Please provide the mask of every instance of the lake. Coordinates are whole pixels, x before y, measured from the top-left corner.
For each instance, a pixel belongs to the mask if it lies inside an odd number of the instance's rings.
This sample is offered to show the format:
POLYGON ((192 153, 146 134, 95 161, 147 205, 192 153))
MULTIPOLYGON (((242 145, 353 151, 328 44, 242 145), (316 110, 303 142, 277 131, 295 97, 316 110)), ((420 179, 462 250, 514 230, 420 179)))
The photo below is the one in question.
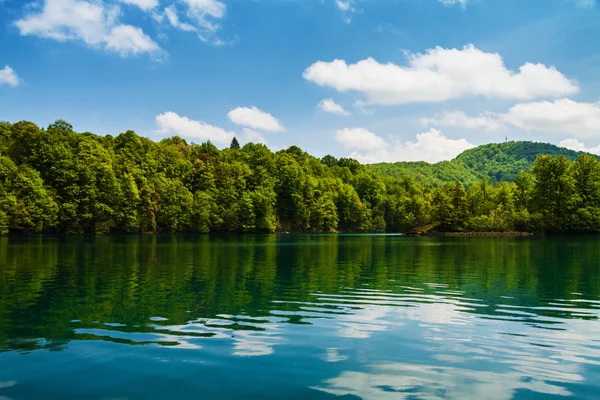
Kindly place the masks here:
POLYGON ((222 236, 0 237, 0 399, 92 399, 103 400, 146 399, 509 399, 600 399, 600 237, 527 237, 417 238, 393 235, 227 235, 222 236))

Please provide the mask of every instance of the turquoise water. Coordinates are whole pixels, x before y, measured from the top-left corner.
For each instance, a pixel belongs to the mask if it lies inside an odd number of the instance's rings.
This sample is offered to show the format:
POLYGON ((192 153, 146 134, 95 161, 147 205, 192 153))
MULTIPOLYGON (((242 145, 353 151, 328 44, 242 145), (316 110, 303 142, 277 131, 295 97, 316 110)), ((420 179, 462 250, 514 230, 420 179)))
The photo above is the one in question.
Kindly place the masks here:
POLYGON ((600 399, 600 237, 495 238, 417 238, 389 235, 324 236, 266 235, 262 236, 193 236, 0 238, 0 399, 300 399, 509 399, 600 399))

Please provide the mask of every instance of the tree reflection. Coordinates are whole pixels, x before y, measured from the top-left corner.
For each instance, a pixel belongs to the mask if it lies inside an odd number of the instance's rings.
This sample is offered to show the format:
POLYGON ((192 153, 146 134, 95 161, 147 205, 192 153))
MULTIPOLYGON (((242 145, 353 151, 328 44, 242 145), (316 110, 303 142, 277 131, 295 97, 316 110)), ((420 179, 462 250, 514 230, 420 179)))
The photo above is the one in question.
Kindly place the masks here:
MULTIPOLYGON (((600 271, 597 267, 600 251, 597 238, 409 238, 396 236, 344 235, 225 235, 215 236, 32 237, 28 238, 0 237, 0 350, 30 351, 40 348, 60 349, 71 340, 108 340, 109 334, 81 334, 81 329, 104 329, 108 331, 154 334, 160 329, 173 336, 172 341, 203 340, 221 335, 236 337, 236 351, 269 354, 263 345, 280 343, 282 324, 315 324, 320 318, 339 321, 339 334, 346 337, 369 337, 371 333, 385 329, 390 309, 404 309, 403 316, 429 323, 474 317, 543 325, 560 324, 563 319, 595 319, 598 315, 584 311, 597 309, 598 303, 577 300, 599 299, 600 271), (173 327, 196 327, 200 337, 173 327), (163 317, 167 321, 152 321, 151 317, 163 317), (103 323, 117 323, 123 326, 110 326, 103 323)), ((128 344, 157 341, 129 339, 128 344)))

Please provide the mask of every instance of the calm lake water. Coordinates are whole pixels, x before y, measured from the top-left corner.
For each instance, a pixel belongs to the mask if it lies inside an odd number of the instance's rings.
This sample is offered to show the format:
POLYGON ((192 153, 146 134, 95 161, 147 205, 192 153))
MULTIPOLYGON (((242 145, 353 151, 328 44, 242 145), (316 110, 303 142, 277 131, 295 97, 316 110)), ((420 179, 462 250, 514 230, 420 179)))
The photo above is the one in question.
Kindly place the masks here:
POLYGON ((505 399, 600 398, 600 237, 492 238, 414 238, 390 235, 263 236, 193 236, 0 238, 0 400, 11 399, 309 399, 505 399))

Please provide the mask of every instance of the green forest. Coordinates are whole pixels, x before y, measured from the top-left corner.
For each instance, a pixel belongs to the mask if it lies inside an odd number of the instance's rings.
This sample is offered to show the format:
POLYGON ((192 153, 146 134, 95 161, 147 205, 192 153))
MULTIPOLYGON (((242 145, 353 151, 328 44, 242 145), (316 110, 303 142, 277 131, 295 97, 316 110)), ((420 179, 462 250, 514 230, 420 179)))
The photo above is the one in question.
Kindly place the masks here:
POLYGON ((247 143, 242 146, 235 139, 229 148, 220 150, 209 142, 196 145, 176 136, 156 142, 130 131, 114 136, 75 132, 69 123, 59 120, 43 129, 30 122, 0 123, 0 232, 28 234, 51 233, 58 234, 260 232, 406 232, 423 227, 441 232, 600 232, 600 161, 595 157, 544 144, 517 142, 484 146, 465 152, 452 161, 433 165, 438 169, 435 174, 403 164, 403 171, 382 171, 382 164, 367 167, 352 159, 328 156, 318 159, 294 146, 274 153, 262 144, 247 143))
POLYGON ((421 184, 432 187, 439 187, 448 182, 459 181, 468 187, 485 177, 488 177, 490 183, 499 182, 513 182, 521 170, 530 171, 538 156, 544 154, 555 156, 562 155, 572 161, 584 153, 571 150, 546 143, 521 141, 519 142, 495 143, 482 145, 464 152, 454 159, 433 164, 425 162, 403 162, 370 164, 368 168, 383 175, 398 177, 410 177, 421 184))

